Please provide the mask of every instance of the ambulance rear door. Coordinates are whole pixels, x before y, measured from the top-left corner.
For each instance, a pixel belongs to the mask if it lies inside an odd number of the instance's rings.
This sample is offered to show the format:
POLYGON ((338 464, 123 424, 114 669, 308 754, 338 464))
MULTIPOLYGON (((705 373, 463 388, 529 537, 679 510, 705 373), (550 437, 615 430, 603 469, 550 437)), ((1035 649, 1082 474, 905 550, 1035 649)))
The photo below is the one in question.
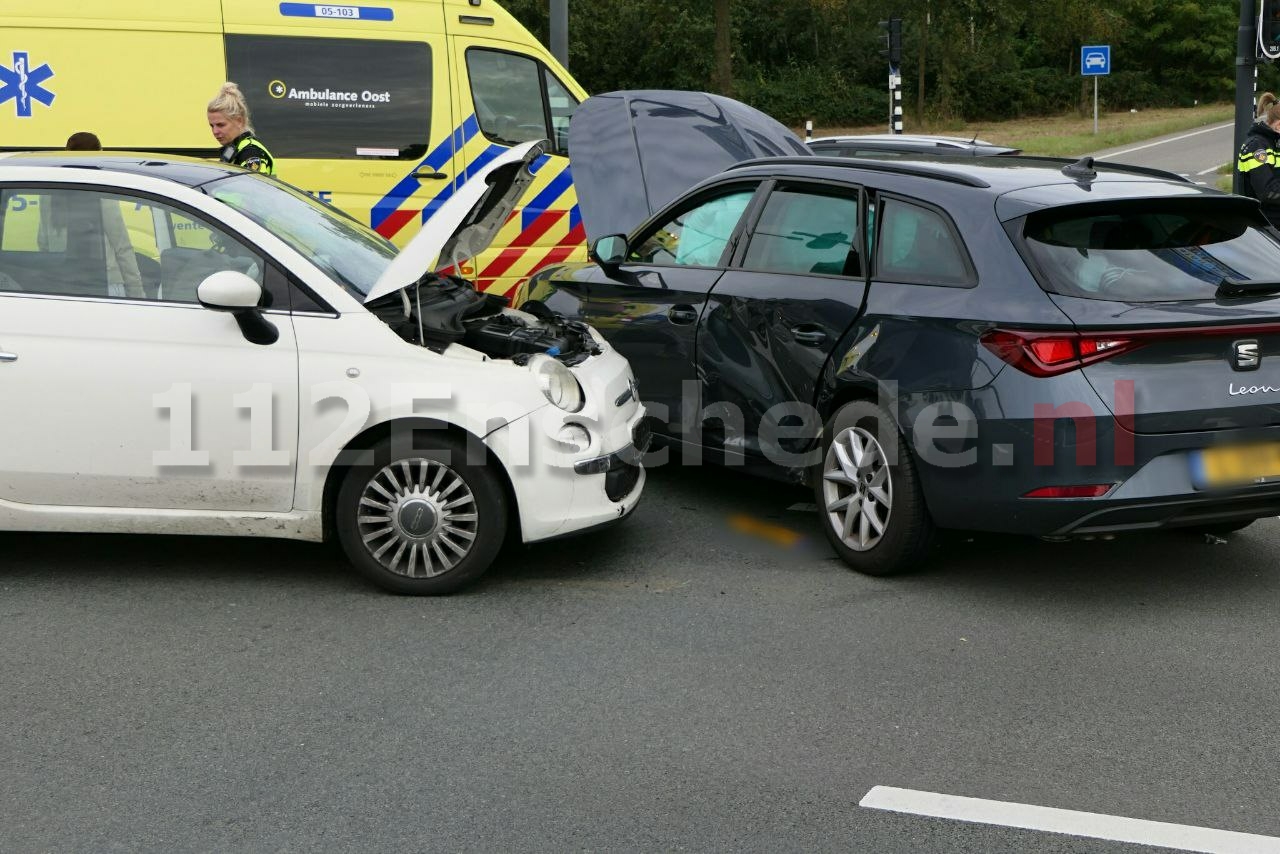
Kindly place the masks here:
POLYGON ((81 0, 0 3, 0 149, 62 148, 71 134, 85 130, 96 134, 107 149, 132 149, 210 155, 218 149, 207 125, 205 107, 224 80, 219 0, 184 0, 179 4, 152 0, 113 0, 96 14, 81 0))

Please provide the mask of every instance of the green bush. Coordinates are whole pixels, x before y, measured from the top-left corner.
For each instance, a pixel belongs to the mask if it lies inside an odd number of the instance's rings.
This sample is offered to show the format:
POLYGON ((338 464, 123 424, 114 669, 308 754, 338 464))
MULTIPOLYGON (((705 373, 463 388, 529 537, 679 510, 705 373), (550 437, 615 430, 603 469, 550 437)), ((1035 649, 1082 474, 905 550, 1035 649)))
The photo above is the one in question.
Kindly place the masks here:
POLYGON ((762 69, 744 70, 738 79, 735 94, 741 100, 792 127, 810 118, 820 125, 873 124, 881 120, 888 124, 889 103, 887 87, 879 90, 850 81, 842 71, 817 65, 787 65, 766 72, 762 69))

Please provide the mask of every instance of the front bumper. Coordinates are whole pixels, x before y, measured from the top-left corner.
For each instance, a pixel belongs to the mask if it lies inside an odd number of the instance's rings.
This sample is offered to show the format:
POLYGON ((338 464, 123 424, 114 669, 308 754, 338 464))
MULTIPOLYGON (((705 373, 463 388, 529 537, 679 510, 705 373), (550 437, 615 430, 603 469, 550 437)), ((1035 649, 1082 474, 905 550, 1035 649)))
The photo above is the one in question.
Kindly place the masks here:
POLYGON ((646 479, 640 460, 649 440, 644 407, 634 398, 619 402, 633 381, 629 365, 620 355, 610 349, 573 369, 586 394, 583 410, 573 414, 548 406, 489 435, 485 441, 504 464, 515 496, 522 540, 527 543, 565 536, 614 522, 630 514, 639 501, 646 479), (556 438, 569 423, 584 429, 591 435, 591 445, 581 452, 571 451, 556 438))

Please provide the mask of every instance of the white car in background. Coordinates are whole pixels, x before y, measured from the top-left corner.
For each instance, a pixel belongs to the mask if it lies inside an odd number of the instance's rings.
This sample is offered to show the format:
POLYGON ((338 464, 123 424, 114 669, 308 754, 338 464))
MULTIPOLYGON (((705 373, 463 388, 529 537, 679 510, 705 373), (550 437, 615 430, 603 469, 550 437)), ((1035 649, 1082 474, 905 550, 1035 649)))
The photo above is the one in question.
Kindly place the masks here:
POLYGON ((528 544, 621 520, 635 507, 643 488, 644 414, 628 364, 593 329, 542 310, 516 312, 462 280, 432 272, 473 255, 496 233, 529 181, 540 147, 529 142, 505 153, 457 190, 403 252, 344 214, 270 178, 203 161, 122 154, 27 153, 0 158, 0 530, 234 535, 339 540, 354 566, 378 585, 402 593, 447 593, 477 579, 510 534, 528 544))

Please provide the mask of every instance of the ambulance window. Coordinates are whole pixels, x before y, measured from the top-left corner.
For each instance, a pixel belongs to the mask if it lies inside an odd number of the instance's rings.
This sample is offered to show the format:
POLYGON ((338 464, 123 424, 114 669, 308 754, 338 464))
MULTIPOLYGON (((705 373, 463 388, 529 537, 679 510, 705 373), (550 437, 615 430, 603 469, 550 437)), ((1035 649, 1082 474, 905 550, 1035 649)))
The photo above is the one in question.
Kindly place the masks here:
POLYGON ((276 158, 391 159, 419 159, 425 155, 431 136, 432 84, 431 46, 423 42, 329 38, 313 38, 228 34, 225 41, 229 79, 237 81, 246 96, 257 135, 276 158))
POLYGON ((501 51, 473 48, 466 53, 472 95, 478 127, 488 139, 504 146, 534 140, 549 139, 554 153, 567 154, 568 121, 577 105, 577 99, 540 63, 529 57, 501 51))
POLYGON ((577 101, 567 89, 548 71, 544 70, 549 109, 554 136, 552 141, 556 151, 568 154, 568 133, 570 119, 577 105, 577 101))

